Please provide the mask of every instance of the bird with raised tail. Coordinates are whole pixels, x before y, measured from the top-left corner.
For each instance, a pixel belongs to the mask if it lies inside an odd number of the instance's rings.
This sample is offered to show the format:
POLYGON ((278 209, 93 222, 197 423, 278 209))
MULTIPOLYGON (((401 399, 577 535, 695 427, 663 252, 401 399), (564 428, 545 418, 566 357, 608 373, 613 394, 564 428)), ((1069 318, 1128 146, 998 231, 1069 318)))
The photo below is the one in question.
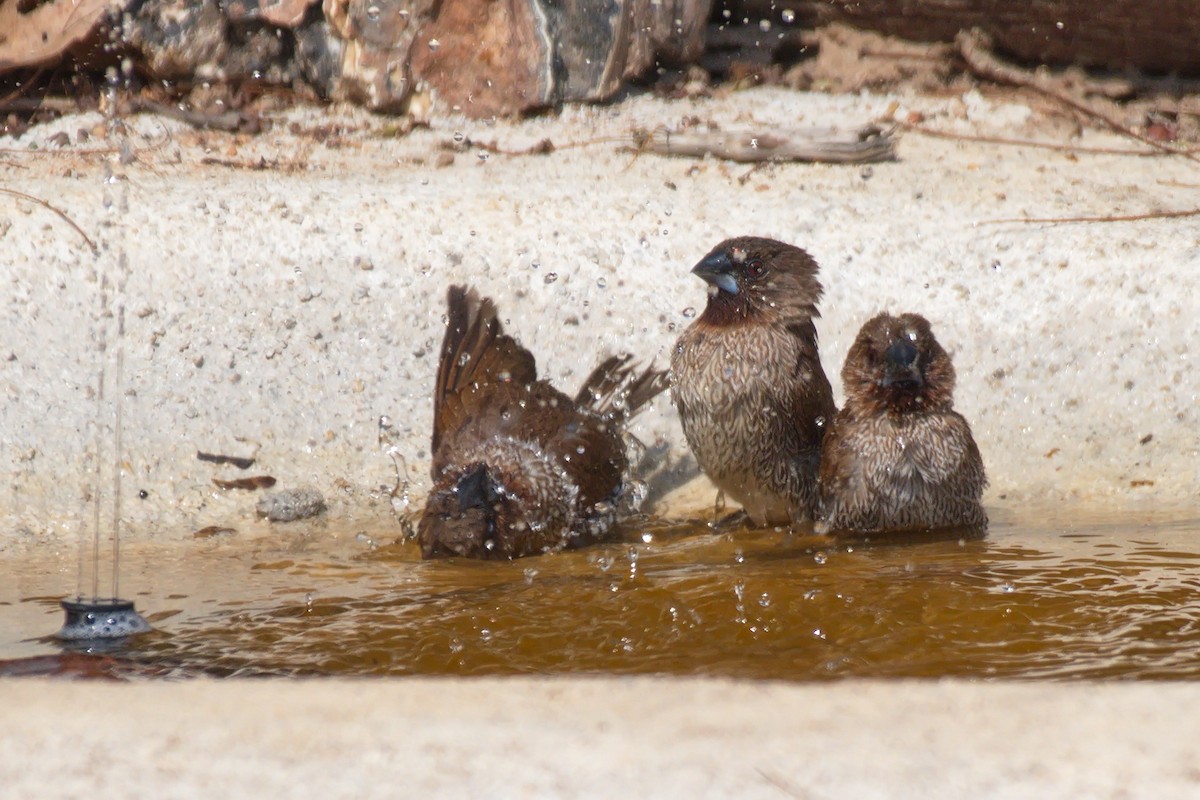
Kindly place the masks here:
POLYGON ((432 489, 417 528, 423 558, 458 556, 492 559, 511 559, 590 543, 603 537, 633 500, 624 437, 625 423, 668 386, 666 372, 649 368, 638 372, 628 355, 605 358, 587 378, 573 399, 537 377, 534 355, 503 332, 494 302, 465 287, 452 285, 448 292, 448 319, 436 378, 432 443, 432 489))
POLYGON ((847 354, 842 372, 846 401, 826 436, 820 470, 821 502, 818 533, 902 531, 922 531, 949 528, 984 529, 988 522, 981 500, 987 482, 982 458, 966 419, 953 409, 954 367, 923 316, 909 313, 896 316, 883 313, 865 323, 847 354))
POLYGON ((687 441, 702 470, 724 494, 741 504, 748 518, 757 526, 803 523, 813 520, 818 500, 817 479, 823 435, 836 410, 830 385, 821 364, 814 320, 819 317, 817 305, 823 293, 816 261, 804 250, 780 241, 757 237, 736 237, 720 243, 691 270, 708 284, 707 306, 678 339, 671 359, 672 393, 687 441))

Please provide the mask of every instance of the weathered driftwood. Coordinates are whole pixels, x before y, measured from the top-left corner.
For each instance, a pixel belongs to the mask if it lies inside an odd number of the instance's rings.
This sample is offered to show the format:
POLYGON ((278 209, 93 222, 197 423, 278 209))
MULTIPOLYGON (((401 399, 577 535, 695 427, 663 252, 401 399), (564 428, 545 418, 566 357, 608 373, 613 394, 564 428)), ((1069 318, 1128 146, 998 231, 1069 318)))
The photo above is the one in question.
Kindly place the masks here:
POLYGON ((895 140, 891 132, 882 130, 875 126, 867 126, 856 131, 849 132, 830 130, 799 130, 739 131, 690 129, 674 132, 660 128, 646 134, 637 149, 661 155, 693 157, 709 156, 744 163, 769 162, 795 162, 866 163, 895 159, 895 140))
POLYGON ((780 19, 783 15, 806 27, 836 22, 913 40, 952 42, 959 31, 980 28, 994 40, 998 53, 1030 63, 1086 66, 1200 74, 1200 5, 1194 0, 1012 0, 790 0, 726 0, 734 18, 780 19))

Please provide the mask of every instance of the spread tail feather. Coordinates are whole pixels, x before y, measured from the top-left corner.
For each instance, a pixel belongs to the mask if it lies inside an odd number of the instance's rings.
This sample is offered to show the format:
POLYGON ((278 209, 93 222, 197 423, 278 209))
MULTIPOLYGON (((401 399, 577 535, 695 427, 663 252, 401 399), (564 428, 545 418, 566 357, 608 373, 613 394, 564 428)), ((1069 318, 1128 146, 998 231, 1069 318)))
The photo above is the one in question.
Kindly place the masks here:
POLYGON ((632 355, 625 354, 606 358, 589 374, 575 398, 576 403, 602 415, 623 419, 630 419, 669 385, 668 374, 665 370, 655 370, 652 364, 639 374, 636 364, 631 364, 632 355))
POLYGON ((431 451, 436 453, 447 421, 447 404, 468 386, 495 382, 534 383, 537 379, 534 356, 511 337, 504 334, 493 299, 480 297, 473 288, 454 284, 447 292, 447 326, 441 349, 434 394, 434 426, 431 451))

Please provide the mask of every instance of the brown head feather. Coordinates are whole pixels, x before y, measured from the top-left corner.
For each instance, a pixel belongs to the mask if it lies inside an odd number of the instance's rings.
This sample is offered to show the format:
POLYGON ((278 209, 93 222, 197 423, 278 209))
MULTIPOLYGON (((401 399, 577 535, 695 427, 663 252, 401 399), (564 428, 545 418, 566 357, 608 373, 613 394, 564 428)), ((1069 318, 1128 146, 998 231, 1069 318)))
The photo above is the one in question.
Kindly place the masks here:
POLYGON ((734 325, 754 320, 779 320, 788 325, 808 323, 820 316, 816 306, 824 291, 818 279, 819 265, 805 250, 783 242, 763 237, 744 236, 723 240, 692 271, 710 284, 710 296, 704 313, 698 320, 699 324, 717 326, 734 325))
POLYGON ((895 316, 882 312, 864 324, 847 354, 842 372, 847 411, 858 416, 915 411, 945 411, 951 408, 956 372, 948 355, 935 338, 928 320, 918 314, 908 313, 895 316))

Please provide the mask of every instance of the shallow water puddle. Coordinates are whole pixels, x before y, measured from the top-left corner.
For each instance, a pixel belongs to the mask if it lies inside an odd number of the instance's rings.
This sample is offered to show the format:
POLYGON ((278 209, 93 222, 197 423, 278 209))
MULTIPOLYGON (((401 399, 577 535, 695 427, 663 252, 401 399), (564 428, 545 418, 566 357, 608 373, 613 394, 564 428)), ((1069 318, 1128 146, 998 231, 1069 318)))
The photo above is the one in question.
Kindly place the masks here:
MULTIPOLYGON (((1200 676, 1200 519, 1082 520, 994 523, 986 538, 968 541, 844 542, 772 532, 715 535, 702 526, 632 525, 620 543, 509 563, 422 562, 413 543, 370 548, 365 537, 324 535, 253 542, 136 544, 123 549, 122 585, 158 630, 109 653, 121 674, 182 675, 470 675, 536 673, 661 673, 803 680, 844 677, 1187 678, 1200 676)), ((7 558, 17 575, 0 590, 0 659, 59 653, 46 636, 61 624, 58 596, 74 590, 76 561, 66 553, 50 558, 7 558)))

